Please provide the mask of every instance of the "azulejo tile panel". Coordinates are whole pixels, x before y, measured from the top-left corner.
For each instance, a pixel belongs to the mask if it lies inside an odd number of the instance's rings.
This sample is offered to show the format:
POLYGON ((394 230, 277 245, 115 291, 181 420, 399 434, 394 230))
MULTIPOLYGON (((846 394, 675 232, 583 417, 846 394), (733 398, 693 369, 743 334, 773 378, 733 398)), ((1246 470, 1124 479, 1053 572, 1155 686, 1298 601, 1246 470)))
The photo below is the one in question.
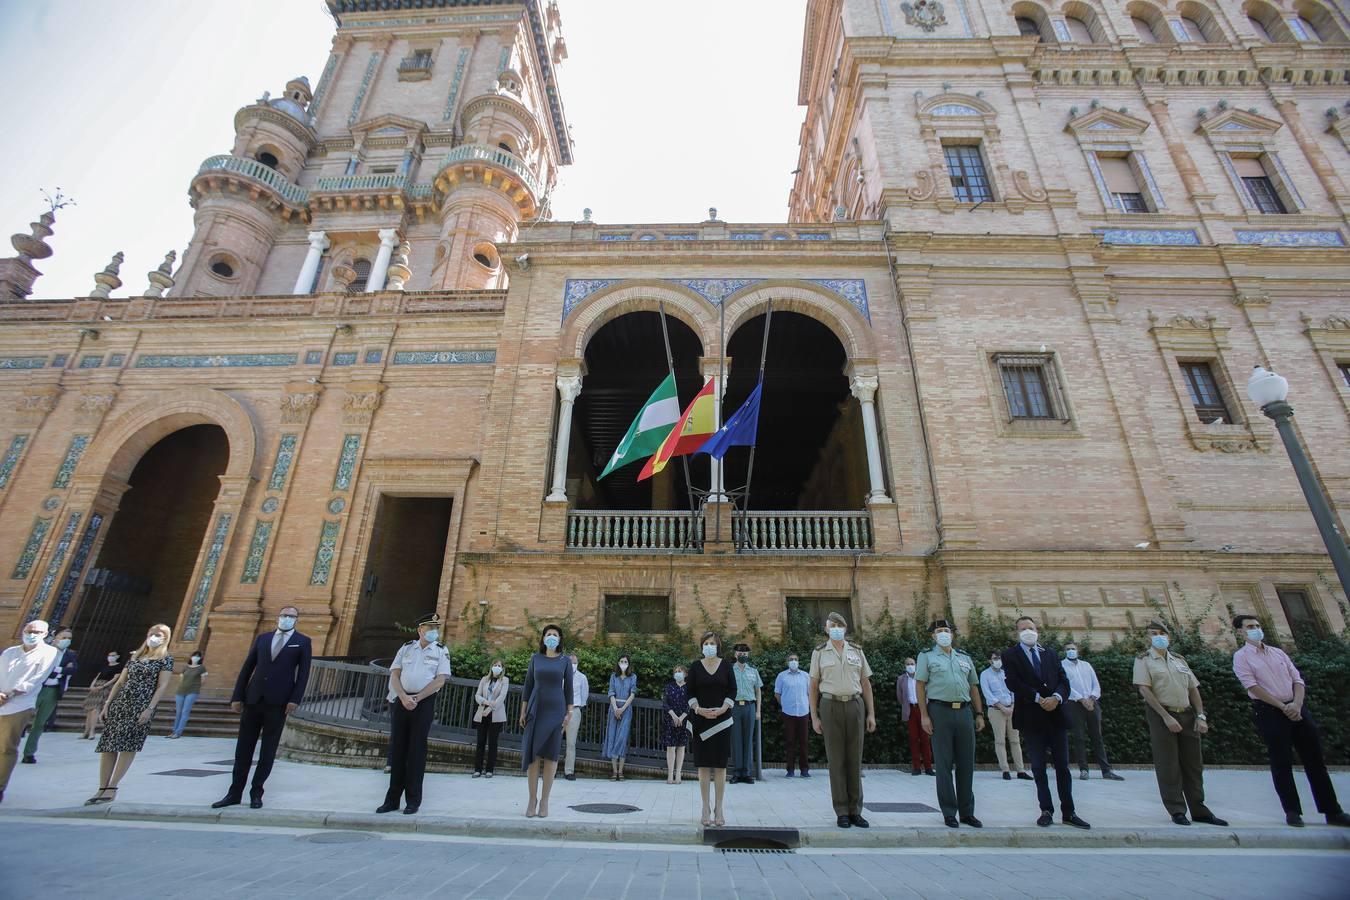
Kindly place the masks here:
MULTIPOLYGON (((730 296, 748 287, 762 283, 769 279, 761 278, 687 279, 662 279, 667 283, 678 285, 692 291, 714 306, 721 305, 730 296)), ((860 279, 802 279, 807 283, 819 286, 833 292, 856 309, 870 322, 870 311, 865 282, 860 279)), ((567 279, 564 285, 562 318, 564 322, 574 309, 594 293, 621 283, 621 279, 567 279)))
POLYGON ((58 354, 52 357, 51 364, 51 368, 64 368, 68 361, 68 356, 65 354, 58 354))
POLYGON ((94 513, 90 516, 57 595, 57 599, 49 616, 50 623, 61 623, 65 621, 65 617, 99 532, 104 518, 101 514, 94 513))
POLYGON ((317 350, 310 350, 305 353, 304 361, 306 365, 314 365, 321 364, 323 360, 323 351, 317 350))
POLYGON ((345 491, 350 488, 354 475, 357 457, 362 437, 358 434, 349 434, 344 437, 340 458, 333 485, 333 491, 345 491))
POLYGON ((1323 230, 1319 231, 1307 230, 1240 230, 1235 232, 1239 244, 1277 246, 1291 246, 1295 247, 1308 246, 1342 247, 1347 246, 1343 234, 1337 230, 1323 230))
POLYGON ((450 121, 453 116, 457 98, 470 52, 468 46, 459 50, 456 66, 443 114, 443 121, 450 121))
POLYGON ((35 369, 42 368, 47 364, 47 359, 44 355, 43 357, 0 357, 0 370, 7 369, 35 369))
POLYGON ((103 356, 99 355, 86 355, 80 359, 78 368, 83 369, 95 369, 101 367, 103 363, 103 356))
POLYGON ((70 515, 58 541, 38 589, 34 596, 26 621, 39 618, 58 576, 83 516, 82 511, 73 511, 70 515))
POLYGON ((63 488, 68 487, 74 471, 78 464, 90 441, 90 435, 74 435, 52 484, 52 488, 63 488))
POLYGON ((124 365, 126 357, 125 354, 119 353, 114 353, 109 356, 107 360, 107 367, 112 368, 119 368, 124 365))
POLYGON ((269 521, 257 520, 255 526, 249 548, 248 556, 240 580, 243 584, 256 584, 259 580, 267 546, 273 529, 273 522, 269 521))
POLYGON ((202 619, 217 573, 232 519, 232 514, 222 513, 217 516, 216 524, 192 600, 183 634, 184 640, 197 640, 202 619))
POLYGON ((268 485, 268 490, 278 491, 284 488, 288 474, 294 461, 296 447, 298 440, 298 435, 291 433, 281 435, 273 468, 268 485))
POLYGON ((274 353, 268 354, 169 355, 161 354, 151 354, 138 356, 133 368, 167 369, 172 368, 213 368, 282 367, 294 365, 299 357, 293 353, 274 353))
POLYGON ((382 57, 382 52, 371 52, 366 69, 351 108, 348 119, 348 126, 353 125, 358 121, 361 109, 372 80, 382 57))
POLYGON ((337 540, 340 529, 340 523, 335 520, 330 521, 326 520, 323 524, 309 583, 314 586, 327 585, 331 572, 331 568, 335 553, 337 540))
POLYGON ((339 514, 345 509, 346 501, 343 497, 334 497, 328 504, 327 508, 330 513, 335 515, 339 514))
POLYGON ((1198 234, 1192 229, 1132 229, 1094 228, 1093 232, 1101 236, 1104 243, 1128 245, 1158 245, 1191 246, 1200 244, 1198 234))
POLYGON ((743 231, 741 232, 731 232, 730 239, 734 241, 755 241, 762 240, 766 237, 764 232, 749 232, 743 231))
POLYGON ((275 497, 268 497, 261 503, 260 508, 263 513, 269 515, 275 513, 279 506, 279 499, 275 497))
POLYGON ((2 459, 0 459, 0 490, 7 486, 29 440, 29 435, 25 434, 14 435, 2 459))
POLYGON ((598 239, 603 242, 616 241, 626 241, 630 240, 632 236, 631 233, 611 233, 607 234, 601 234, 598 239))
POLYGON ((39 517, 35 520, 29 536, 24 545, 15 567, 11 575, 11 579, 21 580, 28 577, 36 560, 42 543, 50 529, 53 519, 49 517, 39 517))
POLYGON ((357 358, 357 352, 338 352, 333 355, 332 360, 332 364, 337 367, 345 367, 355 365, 357 358))
POLYGON ((377 364, 381 362, 383 358, 383 353, 381 349, 369 349, 365 352, 364 359, 365 364, 377 364))
POLYGON ((398 351, 393 356, 393 365, 446 365, 491 364, 496 362, 496 354, 495 350, 439 350, 417 351, 398 351))

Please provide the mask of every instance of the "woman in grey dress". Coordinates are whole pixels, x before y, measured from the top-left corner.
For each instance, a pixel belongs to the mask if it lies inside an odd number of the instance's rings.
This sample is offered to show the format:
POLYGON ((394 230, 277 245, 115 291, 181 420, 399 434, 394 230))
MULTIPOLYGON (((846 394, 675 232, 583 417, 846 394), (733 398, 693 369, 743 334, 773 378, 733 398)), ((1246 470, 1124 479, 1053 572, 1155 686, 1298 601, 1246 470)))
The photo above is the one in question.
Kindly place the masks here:
POLYGON ((529 799, 525 817, 547 817, 549 797, 557 767, 563 732, 572 713, 572 668, 562 646, 561 630, 554 624, 543 627, 538 652, 532 656, 524 679, 520 723, 524 730, 521 747, 522 768, 528 771, 529 799), (538 783, 541 770, 543 777, 542 797, 538 793, 538 783))

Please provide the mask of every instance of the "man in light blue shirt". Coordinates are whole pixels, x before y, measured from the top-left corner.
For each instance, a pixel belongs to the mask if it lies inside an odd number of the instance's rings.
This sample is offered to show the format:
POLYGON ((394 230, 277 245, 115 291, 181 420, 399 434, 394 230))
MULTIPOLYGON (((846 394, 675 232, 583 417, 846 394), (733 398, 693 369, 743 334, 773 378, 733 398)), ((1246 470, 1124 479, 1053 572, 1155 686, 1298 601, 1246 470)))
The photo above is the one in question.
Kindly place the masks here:
POLYGON ((786 755, 787 777, 794 777, 794 765, 799 764, 801 777, 809 777, 809 746, 808 741, 810 717, 809 698, 809 674, 800 668, 797 653, 789 653, 787 660, 788 668, 778 674, 775 681, 774 693, 782 711, 786 755))
POLYGON ((1016 774, 1019 779, 1033 780, 1031 775, 1025 769, 1022 755, 1019 732, 1012 725, 1014 697, 1007 687, 1000 654, 996 651, 990 653, 990 665, 980 674, 980 685, 993 733, 996 755, 1004 781, 1012 779, 1008 763, 1008 747, 1010 744, 1016 774))

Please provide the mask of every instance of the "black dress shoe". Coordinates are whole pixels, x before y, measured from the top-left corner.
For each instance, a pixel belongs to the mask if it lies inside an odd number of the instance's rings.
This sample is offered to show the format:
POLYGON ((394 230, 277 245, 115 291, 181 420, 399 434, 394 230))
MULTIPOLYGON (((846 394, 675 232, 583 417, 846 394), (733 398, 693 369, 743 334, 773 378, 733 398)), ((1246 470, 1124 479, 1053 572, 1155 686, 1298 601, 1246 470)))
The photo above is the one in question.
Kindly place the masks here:
POLYGON ((1012 774, 1005 770, 1002 774, 1002 780, 1012 780, 1012 774))
POLYGON ((741 783, 751 785, 755 783, 754 777, 750 776, 746 776, 741 779, 741 783))
POLYGON ((954 828, 959 828, 959 819, 955 816, 944 816, 944 822, 947 827, 954 828))
POLYGON ((566 774, 564 777, 565 780, 570 781, 576 781, 576 774, 566 774))
POLYGON ((1086 830, 1090 829, 1091 825, 1072 812, 1071 813, 1062 817, 1063 824, 1086 830))
POLYGON ((975 828, 983 828, 983 822, 971 814, 970 816, 961 816, 959 820, 962 824, 965 824, 975 828))
POLYGON ((850 815, 848 818, 850 823, 853 827, 864 828, 870 827, 870 822, 860 815, 850 815))
POLYGON ((376 814, 383 814, 399 810, 398 803, 392 803, 385 802, 375 810, 376 814))
POLYGON ((936 776, 936 772, 932 767, 925 769, 924 774, 930 776, 936 776))
POLYGON ((249 805, 251 809, 259 809, 263 807, 263 802, 261 797, 254 797, 250 799, 249 805))
POLYGON ((27 764, 35 764, 37 761, 34 755, 25 754, 22 758, 22 763, 27 764))
POLYGON ((1186 826, 1190 826, 1191 822, 1184 813, 1178 813, 1171 817, 1174 824, 1186 826))
POLYGON ((1205 817, 1193 817, 1193 821, 1199 823, 1208 824, 1221 827, 1227 827, 1230 823, 1212 814, 1205 817))
POLYGON ((1026 772, 1019 772, 1016 777, 1020 780, 1025 780, 1034 781, 1033 777, 1030 773, 1026 772))
POLYGON ((1039 827, 1049 827, 1053 822, 1053 815, 1049 812, 1043 812, 1039 817, 1036 823, 1039 827))
POLYGON ((410 805, 406 806, 403 810, 403 815, 409 815, 416 814, 420 808, 420 804, 416 805, 410 805))
POLYGON ((1301 815, 1297 813, 1288 813, 1286 816, 1286 823, 1291 826, 1301 828, 1306 826, 1301 815))
POLYGON ((1343 812, 1332 814, 1326 815, 1326 823, 1331 826, 1350 827, 1350 816, 1343 812))
POLYGON ((848 815, 841 815, 837 817, 837 827, 842 828, 848 828, 852 826, 852 823, 848 815))
POLYGON ((240 798, 228 795, 210 805, 214 809, 219 809, 235 805, 238 805, 242 802, 240 798))
POLYGON ((923 774, 923 769, 913 769, 910 774, 913 776, 919 776, 923 774))
POLYGON ((1120 781, 1124 781, 1125 779, 1114 771, 1109 770, 1103 773, 1102 777, 1107 780, 1120 781))

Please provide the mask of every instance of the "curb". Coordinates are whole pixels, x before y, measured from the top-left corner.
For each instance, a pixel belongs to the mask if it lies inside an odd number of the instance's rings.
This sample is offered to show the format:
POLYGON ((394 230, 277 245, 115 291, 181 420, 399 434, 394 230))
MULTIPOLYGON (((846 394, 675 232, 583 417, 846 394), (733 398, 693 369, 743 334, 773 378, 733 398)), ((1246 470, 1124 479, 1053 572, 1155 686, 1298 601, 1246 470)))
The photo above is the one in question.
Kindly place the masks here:
MULTIPOLYGON (((604 824, 581 822, 554 822, 419 815, 411 817, 365 813, 233 808, 217 811, 191 806, 115 803, 103 807, 21 811, 25 815, 58 818, 159 821, 366 831, 396 835, 409 833, 536 840, 692 845, 712 843, 758 829, 736 828, 709 831, 707 837, 698 825, 604 824)), ((1101 828, 1093 830, 989 827, 978 830, 874 825, 870 830, 811 827, 796 830, 800 846, 825 849, 860 848, 886 849, 895 848, 948 849, 971 848, 1069 849, 1257 849, 1350 851, 1350 830, 1325 826, 1312 826, 1303 830, 1276 828, 1101 828)))

